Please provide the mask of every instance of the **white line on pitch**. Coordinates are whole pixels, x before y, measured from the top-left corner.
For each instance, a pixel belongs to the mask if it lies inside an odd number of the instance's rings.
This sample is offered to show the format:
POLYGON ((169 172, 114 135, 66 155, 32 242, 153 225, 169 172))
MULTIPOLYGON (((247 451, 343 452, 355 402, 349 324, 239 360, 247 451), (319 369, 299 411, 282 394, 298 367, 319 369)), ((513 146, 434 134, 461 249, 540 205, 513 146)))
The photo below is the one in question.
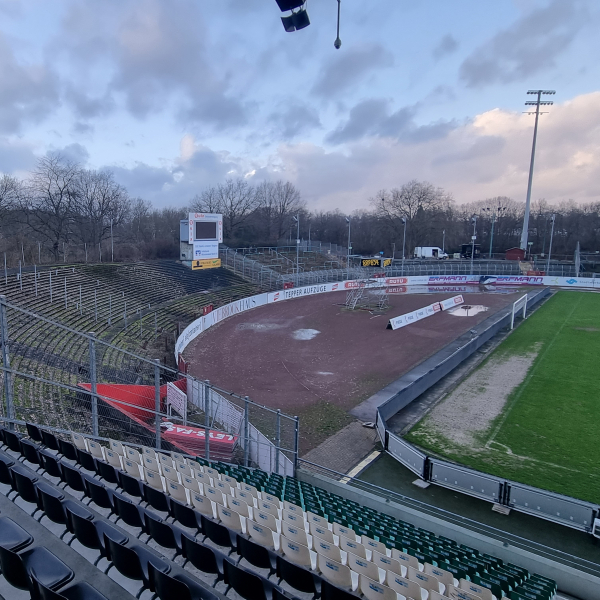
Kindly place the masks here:
POLYGON ((349 479, 354 477, 376 459, 381 453, 380 451, 374 451, 364 459, 350 471, 348 472, 346 477, 343 478, 339 481, 342 483, 347 483, 351 480, 349 479))

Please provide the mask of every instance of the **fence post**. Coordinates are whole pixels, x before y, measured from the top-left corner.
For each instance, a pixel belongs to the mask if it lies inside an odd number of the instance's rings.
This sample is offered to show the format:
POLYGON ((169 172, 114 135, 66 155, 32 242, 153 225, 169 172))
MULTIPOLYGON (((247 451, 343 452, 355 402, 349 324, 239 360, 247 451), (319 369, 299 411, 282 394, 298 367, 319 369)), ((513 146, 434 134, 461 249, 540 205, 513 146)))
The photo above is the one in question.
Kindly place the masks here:
POLYGON ((95 332, 89 332, 90 337, 89 340, 89 357, 90 367, 89 371, 92 397, 91 400, 92 434, 94 436, 99 436, 98 419, 98 406, 96 370, 95 332))
POLYGON ((249 451, 249 397, 245 395, 244 400, 244 465, 248 467, 249 451))
POLYGON ((34 264, 34 279, 35 289, 35 293, 36 299, 38 295, 37 276, 37 265, 34 264))
POLYGON ((204 430, 205 432, 205 459, 210 460, 210 396, 210 384, 208 380, 205 381, 204 390, 205 397, 204 399, 205 425, 204 430))
POLYGON ((20 287, 20 291, 22 291, 22 264, 20 260, 19 261, 19 275, 20 287))
POLYGON ((279 475, 280 444, 281 445, 280 441, 281 435, 281 410, 277 408, 276 421, 276 437, 275 441, 276 445, 275 452, 275 473, 279 475))
POLYGON ((298 466, 299 450, 299 420, 298 416, 295 416, 295 428, 294 451, 294 461, 293 470, 294 468, 293 476, 296 477, 297 473, 298 466))
POLYGON ((161 423, 160 412, 160 359, 155 359, 154 375, 155 383, 155 433, 156 439, 155 443, 156 449, 161 449, 161 432, 160 427, 161 423))
MULTIPOLYGON (((6 295, 0 295, 0 341, 2 345, 4 376, 6 407, 6 417, 14 420, 13 393, 13 389, 12 374, 10 368, 10 363, 8 341, 9 339, 6 300, 6 295)), ((14 424, 9 422, 9 429, 14 429, 14 424)))
POLYGON ((49 270, 49 287, 50 299, 50 303, 52 303, 52 279, 51 270, 49 270))

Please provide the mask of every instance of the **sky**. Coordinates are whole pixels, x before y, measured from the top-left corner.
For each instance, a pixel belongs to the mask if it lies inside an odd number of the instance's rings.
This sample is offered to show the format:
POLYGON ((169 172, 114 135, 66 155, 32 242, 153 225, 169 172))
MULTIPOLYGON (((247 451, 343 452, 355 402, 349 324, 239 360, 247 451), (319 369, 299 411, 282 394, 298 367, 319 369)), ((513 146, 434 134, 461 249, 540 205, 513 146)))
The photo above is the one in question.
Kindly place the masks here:
POLYGON ((346 213, 369 207, 369 197, 417 178, 448 190, 459 204, 503 195, 525 201, 534 119, 524 112, 528 89, 555 89, 554 103, 540 119, 532 199, 544 198, 551 203, 600 201, 600 3, 595 0, 425 0, 341 0, 341 49, 335 50, 337 0, 307 0, 311 25, 301 31, 285 33, 276 0, 0 0, 0 172, 25 177, 40 156, 56 151, 90 169, 110 169, 133 197, 143 197, 157 207, 186 206, 195 194, 230 177, 244 177, 253 183, 282 179, 296 184, 311 210, 341 210, 346 213))

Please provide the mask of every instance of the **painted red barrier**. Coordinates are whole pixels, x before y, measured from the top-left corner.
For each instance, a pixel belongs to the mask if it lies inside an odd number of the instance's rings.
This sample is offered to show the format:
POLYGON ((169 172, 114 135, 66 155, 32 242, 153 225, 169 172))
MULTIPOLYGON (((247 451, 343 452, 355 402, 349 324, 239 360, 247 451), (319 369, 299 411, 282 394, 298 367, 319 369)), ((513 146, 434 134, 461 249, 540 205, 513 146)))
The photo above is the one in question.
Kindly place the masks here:
MULTIPOLYGON (((154 434, 155 430, 154 414, 155 404, 155 386, 119 384, 97 384, 97 392, 101 399, 113 408, 124 414, 141 426, 154 434)), ((186 426, 170 422, 164 418, 161 426, 163 438, 181 451, 187 454, 204 456, 205 450, 205 428, 186 426)), ((213 430, 209 430, 210 450, 211 457, 223 460, 230 457, 239 437, 213 430)), ((160 394, 161 412, 165 412, 165 402, 167 391, 167 385, 160 386, 160 394)), ((173 384, 185 393, 187 389, 187 379, 183 378, 173 384)), ((91 383, 80 383, 79 387, 91 392, 91 383)))

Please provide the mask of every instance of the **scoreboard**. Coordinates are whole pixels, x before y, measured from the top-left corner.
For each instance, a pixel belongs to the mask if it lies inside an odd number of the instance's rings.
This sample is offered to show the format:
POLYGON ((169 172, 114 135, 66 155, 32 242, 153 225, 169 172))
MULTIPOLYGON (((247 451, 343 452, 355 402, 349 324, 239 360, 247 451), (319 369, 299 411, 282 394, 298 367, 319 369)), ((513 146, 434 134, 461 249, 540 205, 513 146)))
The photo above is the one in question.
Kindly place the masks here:
POLYGON ((193 246, 193 262, 219 258, 218 248, 219 244, 223 242, 223 222, 221 214, 209 213, 189 213, 188 226, 188 238, 189 244, 193 246))
POLYGON ((371 258, 365 258, 361 259, 361 267, 370 267, 381 268, 388 267, 392 265, 392 258, 382 258, 375 257, 371 258))

